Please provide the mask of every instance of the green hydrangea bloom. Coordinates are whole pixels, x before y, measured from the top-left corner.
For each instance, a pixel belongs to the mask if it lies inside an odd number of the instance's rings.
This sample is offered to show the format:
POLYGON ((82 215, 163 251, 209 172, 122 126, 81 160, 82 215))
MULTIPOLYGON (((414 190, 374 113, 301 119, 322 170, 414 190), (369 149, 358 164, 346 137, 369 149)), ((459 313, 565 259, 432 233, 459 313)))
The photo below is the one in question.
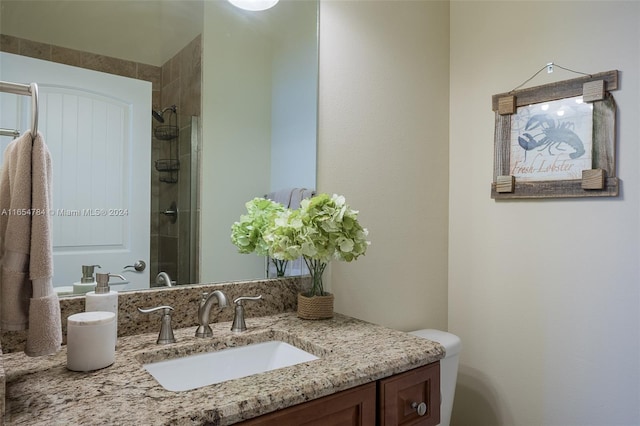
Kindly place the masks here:
POLYGON ((271 225, 277 213, 287 210, 283 205, 264 198, 256 198, 246 203, 247 214, 241 216, 239 221, 234 223, 231 228, 231 242, 238 247, 238 252, 246 254, 254 252, 259 255, 266 256, 269 254, 269 246, 263 237, 264 232, 269 225, 271 225))
POLYGON ((277 212, 274 219, 264 231, 263 238, 268 247, 268 253, 272 258, 284 260, 294 260, 302 255, 313 277, 312 295, 323 294, 322 281, 322 275, 327 263, 334 259, 350 262, 365 254, 370 243, 367 239, 368 233, 367 229, 361 226, 357 219, 358 211, 352 209, 347 205, 344 197, 337 195, 320 194, 312 198, 303 200, 299 209, 293 211, 287 210, 277 212))

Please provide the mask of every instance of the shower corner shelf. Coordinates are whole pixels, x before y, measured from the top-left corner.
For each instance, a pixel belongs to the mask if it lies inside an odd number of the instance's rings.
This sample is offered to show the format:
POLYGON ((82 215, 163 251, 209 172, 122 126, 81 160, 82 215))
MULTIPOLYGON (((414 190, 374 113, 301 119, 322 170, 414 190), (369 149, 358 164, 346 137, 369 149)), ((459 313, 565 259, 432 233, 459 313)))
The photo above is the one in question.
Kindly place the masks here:
POLYGON ((165 183, 169 183, 174 184, 178 182, 178 177, 172 174, 168 176, 161 176, 159 179, 160 182, 165 183))
POLYGON ((155 127, 154 132, 156 139, 161 140, 172 140, 177 138, 179 134, 179 130, 177 126, 173 125, 162 125, 155 127))
POLYGON ((160 159, 155 161, 155 167, 157 171, 162 172, 168 172, 177 171, 180 169, 180 165, 179 160, 169 159, 160 159))

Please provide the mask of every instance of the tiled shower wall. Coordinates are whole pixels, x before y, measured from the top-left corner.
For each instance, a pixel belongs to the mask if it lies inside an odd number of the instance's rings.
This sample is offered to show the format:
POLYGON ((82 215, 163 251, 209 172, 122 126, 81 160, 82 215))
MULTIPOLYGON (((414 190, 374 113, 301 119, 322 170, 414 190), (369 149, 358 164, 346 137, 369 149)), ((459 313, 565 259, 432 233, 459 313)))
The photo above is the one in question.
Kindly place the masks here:
POLYGON ((108 73, 152 82, 154 99, 159 98, 160 94, 162 71, 160 67, 135 62, 57 46, 28 40, 6 35, 0 33, 0 51, 6 52, 49 61, 108 73))
MULTIPOLYGON (((154 109, 163 109, 172 105, 177 106, 177 124, 179 128, 179 136, 177 140, 168 141, 153 139, 152 156, 153 161, 159 159, 178 158, 180 162, 180 170, 173 175, 178 179, 176 183, 160 182, 161 174, 168 174, 152 169, 152 204, 152 229, 158 232, 151 234, 151 252, 157 256, 158 269, 150 273, 154 275, 161 271, 167 272, 171 278, 181 284, 195 282, 197 271, 193 271, 189 248, 191 225, 190 217, 191 209, 191 159, 192 141, 191 116, 201 117, 201 37, 198 36, 162 66, 162 74, 160 104, 154 104, 154 109), (176 223, 172 224, 168 217, 160 213, 169 208, 174 200, 178 207, 178 217, 176 223)), ((170 113, 165 113, 165 124, 174 124, 174 119, 170 113)))
POLYGON ((76 50, 0 34, 0 51, 16 54, 117 75, 149 81, 152 83, 152 107, 157 110, 175 104, 177 108, 180 131, 179 139, 173 143, 179 143, 180 168, 177 183, 173 184, 159 182, 159 175, 154 166, 157 159, 167 158, 169 146, 168 141, 159 141, 152 137, 151 215, 150 272, 152 283, 159 271, 167 271, 172 279, 184 284, 196 279, 198 271, 190 269, 191 260, 187 255, 190 223, 184 219, 189 217, 190 210, 191 116, 201 116, 201 36, 197 37, 161 67, 76 50), (171 224, 160 212, 168 209, 174 199, 178 205, 179 214, 177 224, 171 224))

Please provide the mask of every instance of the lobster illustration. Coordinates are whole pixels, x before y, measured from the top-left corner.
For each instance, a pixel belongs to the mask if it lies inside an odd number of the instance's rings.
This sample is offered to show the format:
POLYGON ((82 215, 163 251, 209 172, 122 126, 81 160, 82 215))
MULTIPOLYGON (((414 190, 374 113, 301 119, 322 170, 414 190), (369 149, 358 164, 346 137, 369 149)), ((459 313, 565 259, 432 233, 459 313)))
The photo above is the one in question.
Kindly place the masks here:
POLYGON ((579 136, 573 131, 574 123, 566 121, 555 120, 547 114, 538 114, 533 116, 526 122, 525 131, 532 131, 538 129, 538 133, 532 135, 531 133, 524 133, 518 137, 518 143, 526 152, 534 149, 540 147, 540 151, 546 148, 550 155, 557 155, 552 152, 552 148, 558 151, 565 151, 560 145, 565 144, 575 151, 569 154, 570 159, 578 158, 585 154, 584 146, 579 136))

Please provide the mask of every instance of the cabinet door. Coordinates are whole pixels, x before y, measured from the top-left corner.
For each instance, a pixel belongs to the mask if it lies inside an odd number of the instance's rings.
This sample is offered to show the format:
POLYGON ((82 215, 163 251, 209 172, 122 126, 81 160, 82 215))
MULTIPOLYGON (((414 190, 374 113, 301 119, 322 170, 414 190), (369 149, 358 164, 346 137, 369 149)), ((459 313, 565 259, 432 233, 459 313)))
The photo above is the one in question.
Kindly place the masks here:
POLYGON ((433 426, 440 424, 440 366, 438 362, 381 380, 379 389, 380 403, 379 412, 381 426, 406 426, 410 425, 433 426))
POLYGON ((351 389, 271 413, 240 423, 243 426, 252 426, 256 425, 267 426, 325 426, 329 425, 336 426, 368 426, 375 425, 376 407, 376 383, 371 383, 351 389))

